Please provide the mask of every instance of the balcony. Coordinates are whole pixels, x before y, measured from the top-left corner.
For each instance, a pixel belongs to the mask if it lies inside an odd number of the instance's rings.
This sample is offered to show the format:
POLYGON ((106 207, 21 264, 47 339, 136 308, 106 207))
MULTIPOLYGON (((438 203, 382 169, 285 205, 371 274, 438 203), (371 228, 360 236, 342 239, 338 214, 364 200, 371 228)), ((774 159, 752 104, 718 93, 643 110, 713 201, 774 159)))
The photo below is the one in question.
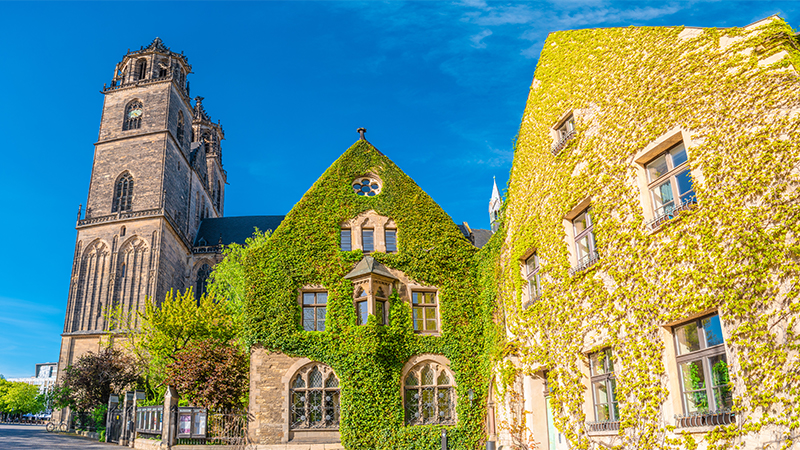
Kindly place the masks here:
POLYGON ((599 421, 597 422, 587 422, 586 424, 587 430, 590 434, 595 433, 618 432, 620 427, 620 421, 599 421))
POLYGON ((725 410, 697 412, 683 415, 675 415, 676 425, 675 423, 676 428, 714 427, 720 425, 728 425, 735 422, 735 413, 728 409, 723 409, 725 410))
POLYGON ((568 141, 576 136, 576 131, 573 129, 563 134, 561 138, 551 146, 551 151, 554 156, 558 155, 564 147, 566 147, 568 141))
POLYGON ((647 228, 652 231, 666 223, 677 217, 680 213, 696 207, 697 203, 696 196, 692 195, 672 206, 663 208, 659 211, 656 211, 656 217, 646 223, 647 228))
POLYGON ((142 79, 135 81, 131 81, 121 84, 113 84, 109 86, 105 84, 101 92, 103 93, 107 93, 118 90, 158 83, 175 79, 176 80, 176 84, 188 98, 189 94, 188 81, 185 86, 180 86, 180 83, 171 74, 166 76, 142 79))
POLYGON ((589 255, 585 256, 579 260, 577 265, 571 268, 569 271, 570 276, 573 276, 578 273, 585 270, 593 265, 599 261, 599 255, 597 251, 592 251, 589 255))

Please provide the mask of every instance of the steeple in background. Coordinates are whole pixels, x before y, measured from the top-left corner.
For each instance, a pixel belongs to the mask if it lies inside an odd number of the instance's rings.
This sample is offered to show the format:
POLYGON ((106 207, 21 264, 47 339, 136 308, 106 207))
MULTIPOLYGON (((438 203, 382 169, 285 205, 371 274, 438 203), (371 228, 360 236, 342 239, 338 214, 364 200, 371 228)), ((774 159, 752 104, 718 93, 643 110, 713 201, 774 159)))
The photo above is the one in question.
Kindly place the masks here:
POLYGON ((492 195, 489 204, 489 212, 491 228, 492 232, 496 232, 499 226, 499 215, 502 204, 502 199, 499 193, 495 178, 493 176, 493 186, 492 195))

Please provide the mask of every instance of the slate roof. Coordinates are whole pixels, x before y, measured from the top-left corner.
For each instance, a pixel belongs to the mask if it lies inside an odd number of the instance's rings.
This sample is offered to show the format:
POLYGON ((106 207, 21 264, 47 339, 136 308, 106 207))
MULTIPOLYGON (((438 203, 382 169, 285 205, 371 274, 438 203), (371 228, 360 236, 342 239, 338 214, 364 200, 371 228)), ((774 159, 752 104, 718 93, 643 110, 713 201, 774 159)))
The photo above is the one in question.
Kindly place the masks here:
POLYGON ((352 271, 345 275, 344 279, 349 279, 364 275, 370 274, 370 273, 394 279, 398 279, 393 275, 380 263, 370 256, 366 256, 360 261, 356 265, 352 271))
POLYGON ((480 229, 471 229, 465 221, 460 224, 456 224, 462 233, 474 246, 478 248, 482 248, 489 240, 493 234, 492 230, 480 229))
POLYGON ((195 246, 210 245, 217 245, 222 238, 222 244, 227 245, 232 243, 245 244, 245 239, 252 236, 256 227, 262 231, 270 230, 273 231, 280 225, 285 216, 281 215, 273 216, 245 216, 233 217, 211 218, 203 219, 200 225, 194 244, 195 246))

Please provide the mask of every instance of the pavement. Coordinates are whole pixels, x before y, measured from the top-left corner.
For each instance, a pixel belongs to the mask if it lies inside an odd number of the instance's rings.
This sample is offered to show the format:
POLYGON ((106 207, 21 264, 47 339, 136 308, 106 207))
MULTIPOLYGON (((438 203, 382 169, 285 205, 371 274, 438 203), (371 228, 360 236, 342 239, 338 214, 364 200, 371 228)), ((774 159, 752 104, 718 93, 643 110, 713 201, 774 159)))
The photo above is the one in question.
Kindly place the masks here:
POLYGON ((0 450, 63 450, 104 449, 109 450, 114 448, 120 449, 120 445, 101 443, 86 437, 61 433, 48 433, 43 425, 22 425, 0 424, 0 450))

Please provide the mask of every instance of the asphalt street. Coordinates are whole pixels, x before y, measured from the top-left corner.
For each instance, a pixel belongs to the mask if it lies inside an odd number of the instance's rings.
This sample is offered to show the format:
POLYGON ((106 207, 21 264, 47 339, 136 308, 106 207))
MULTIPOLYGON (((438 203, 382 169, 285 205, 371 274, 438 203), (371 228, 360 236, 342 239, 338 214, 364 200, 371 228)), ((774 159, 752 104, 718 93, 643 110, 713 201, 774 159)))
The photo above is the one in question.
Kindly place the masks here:
POLYGON ((0 424, 0 450, 72 450, 95 449, 120 449, 120 445, 101 443, 85 437, 55 433, 48 433, 42 425, 16 425, 0 424))

